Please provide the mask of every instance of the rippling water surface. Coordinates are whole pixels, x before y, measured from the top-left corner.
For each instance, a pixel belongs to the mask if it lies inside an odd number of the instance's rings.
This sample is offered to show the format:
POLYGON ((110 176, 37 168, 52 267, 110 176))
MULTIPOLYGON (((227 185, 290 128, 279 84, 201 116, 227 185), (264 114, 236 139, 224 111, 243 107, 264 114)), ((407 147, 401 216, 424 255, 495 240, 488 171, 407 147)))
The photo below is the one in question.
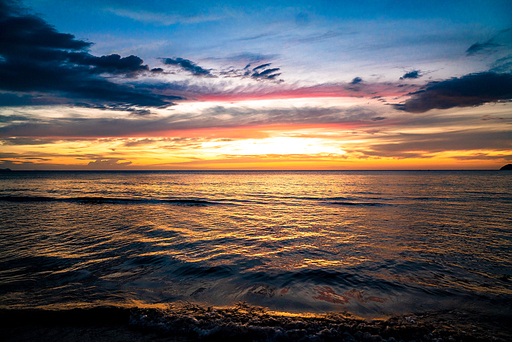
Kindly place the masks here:
POLYGON ((69 307, 112 305, 125 306, 186 301, 210 305, 228 305, 242 301, 284 311, 315 312, 342 310, 366 316, 466 307, 510 314, 512 300, 512 173, 508 172, 460 172, 132 172, 14 172, 0 173, 0 308, 69 307))

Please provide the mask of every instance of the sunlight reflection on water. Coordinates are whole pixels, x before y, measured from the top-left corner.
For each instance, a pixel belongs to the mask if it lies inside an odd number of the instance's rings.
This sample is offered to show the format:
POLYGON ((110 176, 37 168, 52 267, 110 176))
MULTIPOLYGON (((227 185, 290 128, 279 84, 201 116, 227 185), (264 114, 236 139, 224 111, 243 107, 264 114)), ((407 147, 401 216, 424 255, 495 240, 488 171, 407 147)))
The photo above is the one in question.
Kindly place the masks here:
POLYGON ((423 309, 436 309, 460 305, 511 305, 512 176, 506 172, 366 172, 132 173, 71 172, 15 173, 1 176, 0 191, 1 244, 0 249, 0 305, 24 307, 80 303, 162 303, 183 300, 222 305, 242 300, 282 310, 316 311, 329 310, 347 310, 362 314, 369 314, 410 311, 420 303, 423 309))

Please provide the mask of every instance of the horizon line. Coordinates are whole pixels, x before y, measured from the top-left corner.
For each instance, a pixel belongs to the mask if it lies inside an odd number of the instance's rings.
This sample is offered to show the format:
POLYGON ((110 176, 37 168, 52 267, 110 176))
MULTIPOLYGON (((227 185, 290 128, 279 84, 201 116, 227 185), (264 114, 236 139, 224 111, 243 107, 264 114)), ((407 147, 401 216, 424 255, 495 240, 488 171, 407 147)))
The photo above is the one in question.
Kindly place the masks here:
POLYGON ((343 169, 336 170, 328 169, 317 170, 307 169, 292 169, 288 170, 262 169, 223 169, 201 170, 194 169, 178 170, 149 170, 145 169, 135 170, 108 170, 104 169, 100 170, 82 169, 71 169, 67 170, 63 169, 62 170, 56 169, 41 170, 35 169, 19 169, 1 168, 0 172, 355 172, 361 172, 359 171, 369 172, 373 171, 377 172, 402 171, 432 171, 430 172, 439 171, 506 171, 508 170, 494 169, 349 169, 351 170, 343 169))

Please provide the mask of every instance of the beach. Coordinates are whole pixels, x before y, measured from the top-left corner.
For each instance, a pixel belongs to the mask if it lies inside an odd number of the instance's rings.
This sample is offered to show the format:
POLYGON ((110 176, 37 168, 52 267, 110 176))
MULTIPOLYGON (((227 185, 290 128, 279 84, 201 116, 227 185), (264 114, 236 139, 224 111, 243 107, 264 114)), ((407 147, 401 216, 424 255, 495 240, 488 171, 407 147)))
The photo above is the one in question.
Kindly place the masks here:
POLYGON ((329 313, 317 315, 307 315, 272 312, 260 307, 255 307, 242 303, 230 308, 214 308, 182 303, 165 309, 145 309, 135 308, 129 309, 109 308, 79 309, 64 311, 32 310, 24 311, 0 310, 1 323, 0 330, 4 341, 76 341, 80 342, 97 341, 294 341, 405 341, 508 341, 512 335, 512 331, 509 322, 491 317, 463 311, 451 311, 404 315, 372 320, 357 318, 347 313, 329 313))

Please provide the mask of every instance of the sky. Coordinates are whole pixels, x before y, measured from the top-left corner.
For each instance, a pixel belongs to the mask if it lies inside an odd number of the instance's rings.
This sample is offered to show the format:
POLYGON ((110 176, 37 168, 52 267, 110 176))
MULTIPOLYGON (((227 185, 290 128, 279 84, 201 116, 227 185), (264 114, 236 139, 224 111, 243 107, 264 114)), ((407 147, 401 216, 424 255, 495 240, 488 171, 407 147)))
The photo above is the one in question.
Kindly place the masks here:
POLYGON ((36 0, 16 1, 0 0, 0 168, 19 170, 349 170, 498 169, 512 159, 512 1, 503 1, 176 1, 95 0, 79 1, 36 0))

